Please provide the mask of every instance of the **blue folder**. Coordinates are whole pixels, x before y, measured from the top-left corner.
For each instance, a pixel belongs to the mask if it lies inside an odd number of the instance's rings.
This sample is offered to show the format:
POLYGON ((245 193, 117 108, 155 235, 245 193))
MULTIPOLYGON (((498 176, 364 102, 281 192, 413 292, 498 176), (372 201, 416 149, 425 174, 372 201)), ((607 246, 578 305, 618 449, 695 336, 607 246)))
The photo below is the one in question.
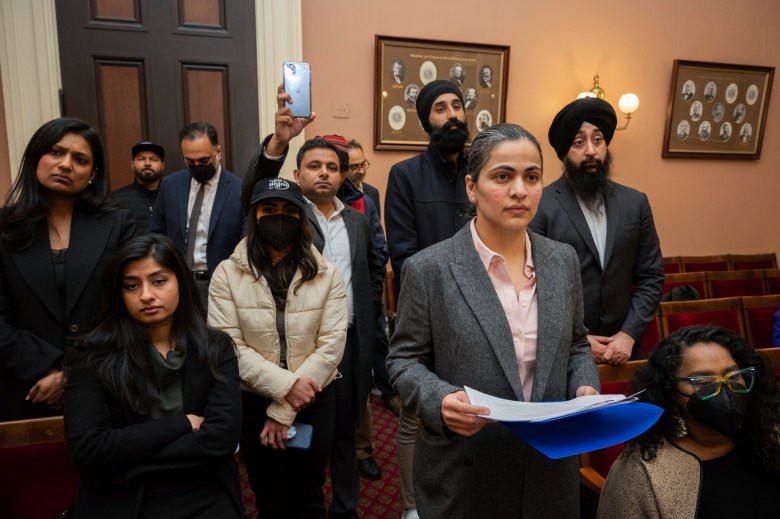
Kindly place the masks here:
POLYGON ((537 422, 500 422, 508 429, 549 458, 557 459, 607 447, 632 439, 650 428, 662 415, 663 409, 655 405, 639 402, 631 402, 588 410, 563 417, 537 422))

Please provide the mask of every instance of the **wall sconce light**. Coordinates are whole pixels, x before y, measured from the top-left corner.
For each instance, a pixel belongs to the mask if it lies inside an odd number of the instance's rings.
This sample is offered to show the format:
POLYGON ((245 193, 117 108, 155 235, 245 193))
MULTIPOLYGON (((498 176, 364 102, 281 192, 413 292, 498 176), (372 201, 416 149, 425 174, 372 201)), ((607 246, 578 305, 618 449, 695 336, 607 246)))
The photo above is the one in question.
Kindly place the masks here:
MULTIPOLYGON (((624 126, 615 129, 617 130, 623 130, 627 128, 633 114, 637 109, 639 105, 639 97, 632 93, 627 93, 620 97, 618 104, 620 109, 624 114, 626 118, 626 122, 624 126)), ((603 100, 605 93, 599 84, 599 76, 597 72, 593 78, 593 86, 590 91, 581 92, 577 97, 578 99, 586 97, 595 97, 603 100)))

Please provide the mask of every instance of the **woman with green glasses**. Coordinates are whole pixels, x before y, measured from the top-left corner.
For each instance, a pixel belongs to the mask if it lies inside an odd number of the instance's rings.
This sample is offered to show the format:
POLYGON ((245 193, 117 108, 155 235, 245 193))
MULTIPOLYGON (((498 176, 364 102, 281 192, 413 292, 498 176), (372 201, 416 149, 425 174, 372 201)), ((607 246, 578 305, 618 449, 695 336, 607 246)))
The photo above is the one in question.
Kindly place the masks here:
POLYGON ((602 491, 598 512, 598 518, 653 518, 778 517, 780 502, 777 491, 780 486, 780 400, 775 369, 743 338, 726 329, 712 326, 693 326, 677 331, 661 341, 644 368, 638 371, 633 382, 635 392, 643 390, 639 400, 661 406, 666 411, 654 426, 628 444, 610 471, 602 491))

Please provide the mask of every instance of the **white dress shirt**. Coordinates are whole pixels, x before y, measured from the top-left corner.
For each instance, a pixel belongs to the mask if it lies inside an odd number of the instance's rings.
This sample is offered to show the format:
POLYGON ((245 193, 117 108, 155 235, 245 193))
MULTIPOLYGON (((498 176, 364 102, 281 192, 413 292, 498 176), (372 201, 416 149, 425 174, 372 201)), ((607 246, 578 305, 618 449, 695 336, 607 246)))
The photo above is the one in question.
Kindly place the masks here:
POLYGON ((349 239, 342 213, 345 206, 340 200, 334 197, 333 199, 336 209, 327 220, 324 215, 311 200, 305 199, 316 217, 325 239, 325 243, 322 256, 337 266, 343 276, 347 299, 349 326, 354 325, 354 303, 352 283, 351 252, 349 239))
MULTIPOLYGON (((221 171, 221 166, 218 161, 215 175, 205 184, 202 206, 198 221, 195 238, 193 271, 204 271, 208 270, 207 263, 207 249, 209 224, 221 171)), ((185 237, 188 232, 190 215, 191 215, 196 197, 201 185, 198 181, 191 179, 187 210, 187 215, 185 233, 185 237)))
POLYGON ((604 202, 602 200, 594 210, 589 209, 577 196, 578 201, 595 243, 599 255, 599 259, 602 269, 604 268, 605 258, 605 248, 607 232, 607 220, 604 202))

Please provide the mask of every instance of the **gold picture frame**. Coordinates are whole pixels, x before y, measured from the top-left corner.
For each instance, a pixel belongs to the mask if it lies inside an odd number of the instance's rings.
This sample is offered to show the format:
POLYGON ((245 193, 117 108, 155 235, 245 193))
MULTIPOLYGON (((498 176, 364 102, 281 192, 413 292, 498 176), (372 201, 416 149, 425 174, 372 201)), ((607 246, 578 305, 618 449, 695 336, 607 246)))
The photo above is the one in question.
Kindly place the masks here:
POLYGON ((509 55, 509 46, 465 43, 405 38, 377 35, 375 39, 375 149, 394 150, 424 150, 429 142, 429 136, 420 125, 415 106, 417 94, 429 82, 435 79, 448 79, 461 88, 465 102, 466 119, 470 132, 469 142, 484 128, 505 121, 509 55))
POLYGON ((760 159, 764 131, 775 67, 752 66, 680 60, 675 60, 670 91, 662 157, 666 158, 739 159, 760 159))

